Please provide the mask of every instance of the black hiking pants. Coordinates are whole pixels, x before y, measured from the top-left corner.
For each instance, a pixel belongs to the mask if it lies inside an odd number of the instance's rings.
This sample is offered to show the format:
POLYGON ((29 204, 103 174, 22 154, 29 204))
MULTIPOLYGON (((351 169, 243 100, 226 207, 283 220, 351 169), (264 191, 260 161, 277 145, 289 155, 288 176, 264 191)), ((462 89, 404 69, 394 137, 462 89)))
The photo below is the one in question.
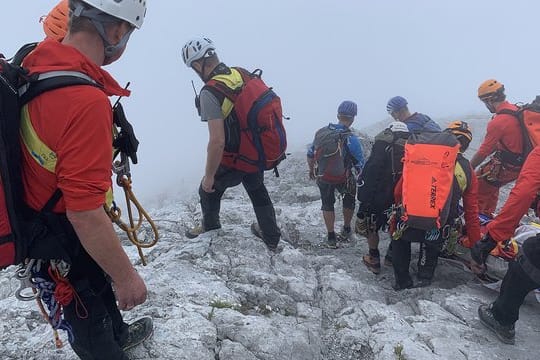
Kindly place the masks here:
POLYGON ((203 215, 203 226, 206 231, 221 228, 219 217, 221 199, 226 189, 232 187, 242 184, 251 200, 256 217, 264 238, 267 243, 271 245, 277 245, 281 235, 280 230, 277 224, 274 208, 265 185, 264 184, 264 172, 251 173, 247 173, 221 166, 218 169, 214 178, 214 192, 208 193, 203 190, 201 185, 199 188, 200 202, 203 215))
POLYGON ((400 239, 396 240, 392 240, 391 250, 395 279, 396 283, 400 285, 406 285, 412 283, 412 279, 409 270, 411 258, 411 242, 420 242, 420 250, 418 262, 418 268, 417 277, 420 279, 432 280, 438 261, 439 254, 442 248, 443 242, 440 236, 434 240, 426 240, 426 231, 412 228, 407 228, 403 233, 400 239))
POLYGON ((70 304, 64 308, 65 318, 73 329, 74 337, 71 347, 82 360, 125 360, 129 359, 120 346, 126 339, 128 335, 128 325, 123 321, 122 316, 117 306, 112 286, 99 266, 84 252, 73 265, 70 280, 77 293, 79 299, 74 298, 70 304))
POLYGON ((540 288, 540 239, 537 237, 532 237, 525 241, 521 250, 523 254, 519 256, 517 260, 509 263, 509 266, 502 283, 499 295, 493 304, 493 313, 496 319, 503 325, 510 325, 515 323, 519 317, 519 310, 529 292, 534 290, 540 288))

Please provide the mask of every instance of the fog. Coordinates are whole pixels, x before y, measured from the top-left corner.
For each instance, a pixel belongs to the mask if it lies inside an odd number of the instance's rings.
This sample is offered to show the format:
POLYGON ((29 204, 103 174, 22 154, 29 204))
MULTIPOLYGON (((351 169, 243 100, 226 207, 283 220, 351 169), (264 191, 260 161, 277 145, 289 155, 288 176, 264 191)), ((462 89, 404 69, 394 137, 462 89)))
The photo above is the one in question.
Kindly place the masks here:
MULTIPOLYGON (((486 110, 475 96, 479 82, 492 77, 504 83, 510 101, 531 101, 538 92, 537 50, 539 1, 478 0, 433 1, 293 0, 268 2, 240 0, 234 1, 148 0, 148 12, 143 28, 133 34, 123 58, 107 68, 122 84, 131 81, 132 96, 122 102, 140 140, 139 163, 132 169, 135 192, 147 200, 164 193, 193 194, 203 173, 207 140, 207 126, 196 117, 191 80, 198 90, 203 85, 195 73, 183 64, 180 55, 181 46, 193 36, 208 36, 215 42, 221 60, 229 65, 239 65, 248 69, 263 68, 263 77, 282 98, 285 114, 291 118, 286 124, 291 150, 297 150, 310 141, 315 130, 334 119, 338 103, 346 98, 359 103, 359 114, 354 126, 361 130, 363 126, 386 119, 385 105, 390 96, 399 95, 408 98, 411 110, 426 113, 435 118, 473 114, 486 114, 486 110)), ((44 36, 38 19, 57 3, 52 0, 3 0, 0 15, 2 39, 0 51, 10 57, 23 43, 41 40, 44 36)))

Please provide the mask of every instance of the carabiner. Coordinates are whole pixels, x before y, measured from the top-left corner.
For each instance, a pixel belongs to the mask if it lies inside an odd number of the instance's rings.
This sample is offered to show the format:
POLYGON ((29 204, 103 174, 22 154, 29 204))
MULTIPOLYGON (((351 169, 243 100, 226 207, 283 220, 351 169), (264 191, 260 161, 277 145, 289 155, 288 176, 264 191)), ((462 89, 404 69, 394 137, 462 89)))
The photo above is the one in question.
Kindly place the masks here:
POLYGON ((36 289, 35 284, 31 281, 32 273, 32 269, 37 259, 30 259, 26 265, 20 265, 19 269, 17 269, 15 274, 15 278, 20 281, 20 287, 16 290, 15 295, 18 300, 25 301, 32 301, 36 299, 39 295, 39 291, 32 292, 32 294, 27 295, 23 293, 27 289, 36 289))

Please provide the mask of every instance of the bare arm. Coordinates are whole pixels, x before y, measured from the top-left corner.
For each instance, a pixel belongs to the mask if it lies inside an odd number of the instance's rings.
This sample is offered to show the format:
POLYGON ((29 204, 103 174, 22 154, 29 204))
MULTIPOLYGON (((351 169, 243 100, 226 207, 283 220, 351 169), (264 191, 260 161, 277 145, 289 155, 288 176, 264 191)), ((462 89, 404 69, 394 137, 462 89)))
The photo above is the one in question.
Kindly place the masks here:
POLYGON ((316 176, 315 175, 315 171, 314 167, 315 163, 314 158, 308 156, 307 159, 308 166, 309 170, 309 177, 311 180, 315 180, 316 176))
POLYGON ((216 172, 222 159, 225 144, 224 121, 223 119, 208 120, 209 140, 207 148, 207 156, 205 172, 205 178, 213 180, 216 172))
POLYGON ((89 254, 107 274, 111 277, 117 293, 117 298, 119 302, 119 308, 123 310, 128 310, 142 303, 146 300, 146 286, 132 265, 121 244, 112 226, 112 223, 102 207, 96 209, 85 211, 73 211, 67 210, 67 217, 73 226, 82 245, 89 254))

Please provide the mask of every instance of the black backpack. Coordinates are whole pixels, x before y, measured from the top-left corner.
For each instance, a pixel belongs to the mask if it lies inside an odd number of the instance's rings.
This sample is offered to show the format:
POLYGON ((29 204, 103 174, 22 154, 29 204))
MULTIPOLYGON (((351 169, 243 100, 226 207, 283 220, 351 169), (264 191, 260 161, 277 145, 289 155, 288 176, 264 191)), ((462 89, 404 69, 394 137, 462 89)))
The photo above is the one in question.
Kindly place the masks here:
MULTIPOLYGON (((0 270, 8 266, 21 263, 26 258, 31 241, 31 236, 25 234, 27 229, 24 222, 25 205, 23 199, 23 187, 21 169, 22 156, 19 133, 21 120, 21 108, 34 98, 47 91, 73 85, 83 85, 100 86, 85 74, 71 71, 55 71, 29 76, 28 71, 21 66, 23 59, 36 47, 37 43, 24 45, 10 61, 0 56, 0 270)), ((58 199, 52 199, 47 203, 53 206, 58 199)))
POLYGON ((347 179, 347 168, 345 163, 345 159, 347 150, 345 144, 348 138, 352 133, 350 130, 344 131, 333 129, 327 126, 318 130, 315 135, 313 143, 316 174, 317 178, 324 183, 337 184, 345 183, 347 179))

